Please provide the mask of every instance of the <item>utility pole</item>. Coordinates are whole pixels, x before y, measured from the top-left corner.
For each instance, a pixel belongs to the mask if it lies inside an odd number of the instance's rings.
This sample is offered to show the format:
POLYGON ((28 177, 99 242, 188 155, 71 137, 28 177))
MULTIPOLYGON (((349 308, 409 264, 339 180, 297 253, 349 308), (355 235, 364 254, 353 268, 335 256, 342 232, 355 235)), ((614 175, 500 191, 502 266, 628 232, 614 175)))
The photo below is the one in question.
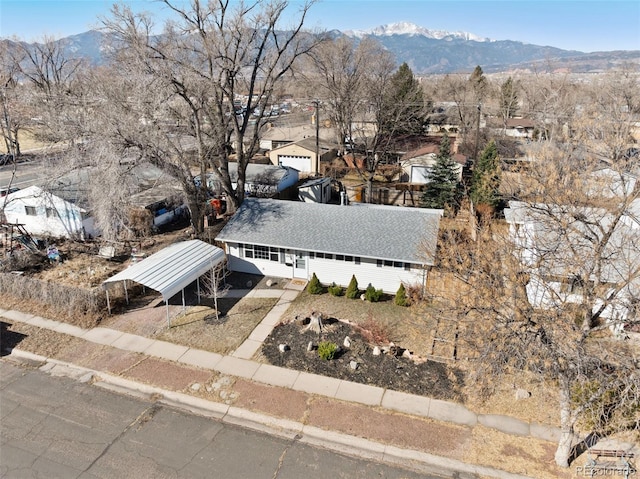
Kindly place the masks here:
POLYGON ((319 101, 314 99, 313 103, 315 108, 315 123, 316 129, 315 150, 315 154, 316 158, 315 165, 315 176, 318 176, 319 172, 320 157, 319 152, 319 101))

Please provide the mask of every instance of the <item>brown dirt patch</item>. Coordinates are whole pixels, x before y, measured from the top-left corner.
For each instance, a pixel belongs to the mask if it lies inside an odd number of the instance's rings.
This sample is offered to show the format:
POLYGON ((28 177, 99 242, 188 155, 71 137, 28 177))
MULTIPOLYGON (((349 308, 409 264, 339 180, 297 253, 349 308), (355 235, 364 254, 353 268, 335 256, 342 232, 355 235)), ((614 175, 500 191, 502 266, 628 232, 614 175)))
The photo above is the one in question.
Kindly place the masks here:
POLYGON ((320 335, 307 329, 299 321, 277 325, 263 344, 262 353, 268 362, 278 366, 380 387, 447 400, 462 400, 463 375, 461 371, 433 361, 417 362, 391 354, 372 355, 372 347, 352 325, 334 319, 325 321, 326 327, 320 335), (308 351, 307 346, 310 341, 317 345, 322 341, 332 342, 341 347, 340 351, 333 360, 322 360, 316 350, 308 351), (279 349, 279 344, 287 344, 290 349, 282 354, 279 349), (352 340, 350 347, 343 346, 346 335, 352 340), (357 362, 358 366, 354 371, 350 365, 351 360, 357 362))
POLYGON ((198 383, 205 383, 212 377, 213 373, 209 371, 205 371, 151 358, 146 358, 123 373, 123 375, 132 379, 176 391, 181 391, 187 389, 191 384, 198 383))
POLYGON ((85 360, 81 365, 94 370, 108 372, 117 375, 121 374, 142 360, 144 356, 138 353, 124 351, 114 348, 105 346, 97 349, 95 354, 85 360))
POLYGON ((22 339, 14 346, 22 350, 47 357, 54 358, 60 358, 65 352, 78 346, 83 341, 71 336, 46 329, 42 329, 25 323, 8 323, 8 330, 23 335, 22 339))
POLYGON ((308 424, 325 429, 337 430, 341 432, 404 448, 408 448, 432 453, 463 460, 464 451, 468 449, 471 436, 471 431, 467 428, 439 423, 425 419, 394 413, 377 411, 370 407, 355 405, 325 398, 316 398, 311 402, 308 424))
POLYGON ((261 412, 272 416, 284 418, 299 422, 303 421, 308 407, 308 403, 310 396, 308 394, 283 388, 267 386, 242 380, 235 381, 233 389, 239 394, 234 404, 235 406, 261 412))

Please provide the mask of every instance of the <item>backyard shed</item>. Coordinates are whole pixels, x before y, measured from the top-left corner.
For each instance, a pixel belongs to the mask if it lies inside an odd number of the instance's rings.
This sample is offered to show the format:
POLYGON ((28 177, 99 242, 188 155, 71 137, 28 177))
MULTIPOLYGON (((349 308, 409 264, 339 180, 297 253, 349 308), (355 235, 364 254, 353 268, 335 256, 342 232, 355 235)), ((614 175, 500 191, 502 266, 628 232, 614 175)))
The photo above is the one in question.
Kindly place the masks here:
POLYGON ((198 300, 200 300, 200 287, 199 278, 209 271, 222 267, 226 258, 223 250, 219 248, 199 240, 191 240, 173 244, 130 266, 126 269, 106 280, 101 285, 106 291, 108 308, 111 313, 109 298, 109 287, 116 283, 122 282, 128 303, 127 282, 132 281, 159 292, 167 307, 167 317, 168 315, 168 301, 181 290, 184 307, 184 289, 196 280, 198 287, 198 300))

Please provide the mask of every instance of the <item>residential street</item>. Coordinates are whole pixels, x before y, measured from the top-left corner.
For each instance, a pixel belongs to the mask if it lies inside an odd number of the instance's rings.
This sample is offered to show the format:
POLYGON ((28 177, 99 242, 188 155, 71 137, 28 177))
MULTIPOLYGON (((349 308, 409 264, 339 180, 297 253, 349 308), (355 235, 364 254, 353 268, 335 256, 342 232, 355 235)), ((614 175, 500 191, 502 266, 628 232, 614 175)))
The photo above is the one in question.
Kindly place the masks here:
POLYGON ((0 364, 1 441, 0 456, 0 476, 7 479, 33 477, 62 478, 111 478, 116 477, 155 478, 310 478, 417 478, 428 477, 413 472, 352 458, 278 437, 271 436, 174 409, 167 406, 118 394, 67 378, 55 377, 34 369, 28 369, 3 360, 0 364))

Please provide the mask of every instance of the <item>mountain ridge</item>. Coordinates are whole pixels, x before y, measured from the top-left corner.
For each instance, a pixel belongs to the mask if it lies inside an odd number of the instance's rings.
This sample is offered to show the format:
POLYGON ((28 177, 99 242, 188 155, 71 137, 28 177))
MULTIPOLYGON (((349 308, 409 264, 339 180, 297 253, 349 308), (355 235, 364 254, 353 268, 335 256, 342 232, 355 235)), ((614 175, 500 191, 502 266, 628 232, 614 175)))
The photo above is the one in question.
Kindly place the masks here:
MULTIPOLYGON (((428 29, 409 22, 398 22, 376 27, 369 30, 350 30, 325 32, 334 37, 345 35, 358 41, 368 37, 374 38, 395 57, 397 64, 407 63, 415 75, 470 73, 478 65, 487 73, 505 73, 519 71, 585 73, 606 71, 629 64, 640 66, 640 51, 627 50, 591 53, 530 44, 512 40, 495 40, 478 36, 468 32, 452 32, 428 29)), ((87 59, 94 64, 106 63, 107 50, 104 46, 109 34, 94 30, 89 31, 59 39, 67 58, 78 57, 87 59)), ((2 42, 14 42, 2 38, 2 42)))

